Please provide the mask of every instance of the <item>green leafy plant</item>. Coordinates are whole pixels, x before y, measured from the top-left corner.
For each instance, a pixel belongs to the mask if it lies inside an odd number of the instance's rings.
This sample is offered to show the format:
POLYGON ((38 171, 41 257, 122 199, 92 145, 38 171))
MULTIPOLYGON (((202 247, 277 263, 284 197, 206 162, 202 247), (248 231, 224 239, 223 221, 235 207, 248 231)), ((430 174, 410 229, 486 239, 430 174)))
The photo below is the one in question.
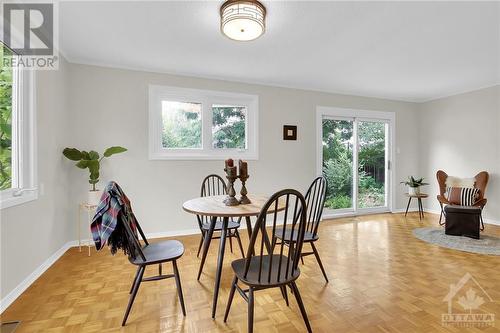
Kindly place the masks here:
POLYGON ((426 183, 423 182, 424 178, 417 179, 412 176, 409 176, 407 181, 403 181, 399 183, 404 184, 410 187, 417 188, 421 186, 428 185, 430 184, 426 183))
POLYGON ((328 208, 333 209, 337 209, 348 208, 352 207, 352 198, 349 196, 342 195, 338 195, 328 198, 325 202, 325 206, 328 208))
POLYGON ((77 161, 76 166, 81 169, 89 169, 89 182, 92 186, 92 191, 96 191, 96 185, 99 181, 100 171, 100 163, 105 157, 109 157, 113 155, 125 152, 127 149, 123 147, 118 146, 114 146, 106 149, 101 158, 98 152, 92 150, 88 152, 86 151, 81 151, 75 148, 65 148, 63 151, 63 155, 70 160, 77 161))

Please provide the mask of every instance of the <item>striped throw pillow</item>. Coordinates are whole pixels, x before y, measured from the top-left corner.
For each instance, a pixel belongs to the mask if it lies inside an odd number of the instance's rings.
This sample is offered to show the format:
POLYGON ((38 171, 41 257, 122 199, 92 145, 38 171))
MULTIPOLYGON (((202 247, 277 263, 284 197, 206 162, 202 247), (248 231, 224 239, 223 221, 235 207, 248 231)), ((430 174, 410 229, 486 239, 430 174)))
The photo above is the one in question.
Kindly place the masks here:
POLYGON ((448 201, 452 204, 464 206, 472 206, 476 201, 479 195, 479 189, 475 188, 453 187, 448 187, 445 195, 448 201))

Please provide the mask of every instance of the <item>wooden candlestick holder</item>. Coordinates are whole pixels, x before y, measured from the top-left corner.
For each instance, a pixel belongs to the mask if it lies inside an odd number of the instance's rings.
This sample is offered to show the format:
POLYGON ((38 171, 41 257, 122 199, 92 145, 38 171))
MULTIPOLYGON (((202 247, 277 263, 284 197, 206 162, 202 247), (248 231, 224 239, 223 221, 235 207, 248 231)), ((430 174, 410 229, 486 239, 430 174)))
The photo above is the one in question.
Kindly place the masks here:
POLYGON ((228 179, 227 190, 228 196, 224 199, 223 203, 224 202, 226 206, 234 206, 239 205, 239 201, 235 198, 236 194, 234 187, 234 183, 235 181, 238 177, 235 175, 229 175, 227 171, 227 169, 225 169, 226 173, 226 178, 228 179))
POLYGON ((242 187, 240 191, 241 196, 239 202, 241 204, 250 204, 251 202, 249 198, 247 196, 248 193, 245 185, 246 181, 249 177, 248 175, 244 176, 242 176, 240 175, 239 177, 242 183, 242 187))

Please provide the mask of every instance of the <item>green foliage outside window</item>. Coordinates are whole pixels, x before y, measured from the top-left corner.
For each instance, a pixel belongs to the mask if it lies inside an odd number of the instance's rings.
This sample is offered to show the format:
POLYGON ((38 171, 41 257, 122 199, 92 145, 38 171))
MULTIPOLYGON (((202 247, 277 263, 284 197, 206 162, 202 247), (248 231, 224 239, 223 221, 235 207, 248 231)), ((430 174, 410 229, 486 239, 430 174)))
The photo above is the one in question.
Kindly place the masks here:
MULTIPOLYGON (((2 66, 0 69, 0 190, 11 188, 12 184, 12 159, 11 161, 12 153, 11 145, 12 135, 12 75, 13 73, 11 68, 6 68, 2 66)), ((12 54, 3 44, 0 44, 0 61, 3 65, 3 58, 12 54)))
MULTIPOLYGON (((177 149, 202 148, 202 105, 198 103, 176 102, 164 101, 162 105, 162 117, 163 125, 162 144, 164 148, 171 149, 177 149)), ((246 124, 247 108, 243 106, 213 105, 211 109, 212 113, 212 144, 213 148, 225 149, 223 148, 246 149, 246 124)))
POLYGON ((213 145, 214 148, 233 148, 246 149, 246 144, 245 130, 246 126, 246 107, 236 106, 213 105, 212 110, 212 123, 213 145))
POLYGON ((188 103, 164 101, 162 105, 163 130, 162 141, 162 147, 171 149, 202 148, 202 129, 201 108, 201 104, 197 103, 188 103))
MULTIPOLYGON (((349 121, 326 119, 323 122, 323 173, 328 182, 327 196, 325 207, 332 209, 352 208, 353 174, 353 123, 349 121)), ((358 142, 359 146, 358 159, 359 166, 358 171, 358 204, 360 208, 384 206, 385 202, 385 191, 384 187, 385 177, 385 124, 374 122, 358 122, 358 142)))

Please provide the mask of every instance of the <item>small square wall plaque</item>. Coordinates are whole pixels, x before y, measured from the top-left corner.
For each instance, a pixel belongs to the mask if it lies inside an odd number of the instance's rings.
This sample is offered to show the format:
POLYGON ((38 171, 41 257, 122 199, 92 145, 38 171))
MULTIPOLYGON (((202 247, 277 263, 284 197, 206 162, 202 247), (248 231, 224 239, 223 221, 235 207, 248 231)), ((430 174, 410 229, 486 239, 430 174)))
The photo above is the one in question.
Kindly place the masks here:
POLYGON ((283 128, 283 140, 297 140, 297 126, 291 125, 284 125, 283 128))

